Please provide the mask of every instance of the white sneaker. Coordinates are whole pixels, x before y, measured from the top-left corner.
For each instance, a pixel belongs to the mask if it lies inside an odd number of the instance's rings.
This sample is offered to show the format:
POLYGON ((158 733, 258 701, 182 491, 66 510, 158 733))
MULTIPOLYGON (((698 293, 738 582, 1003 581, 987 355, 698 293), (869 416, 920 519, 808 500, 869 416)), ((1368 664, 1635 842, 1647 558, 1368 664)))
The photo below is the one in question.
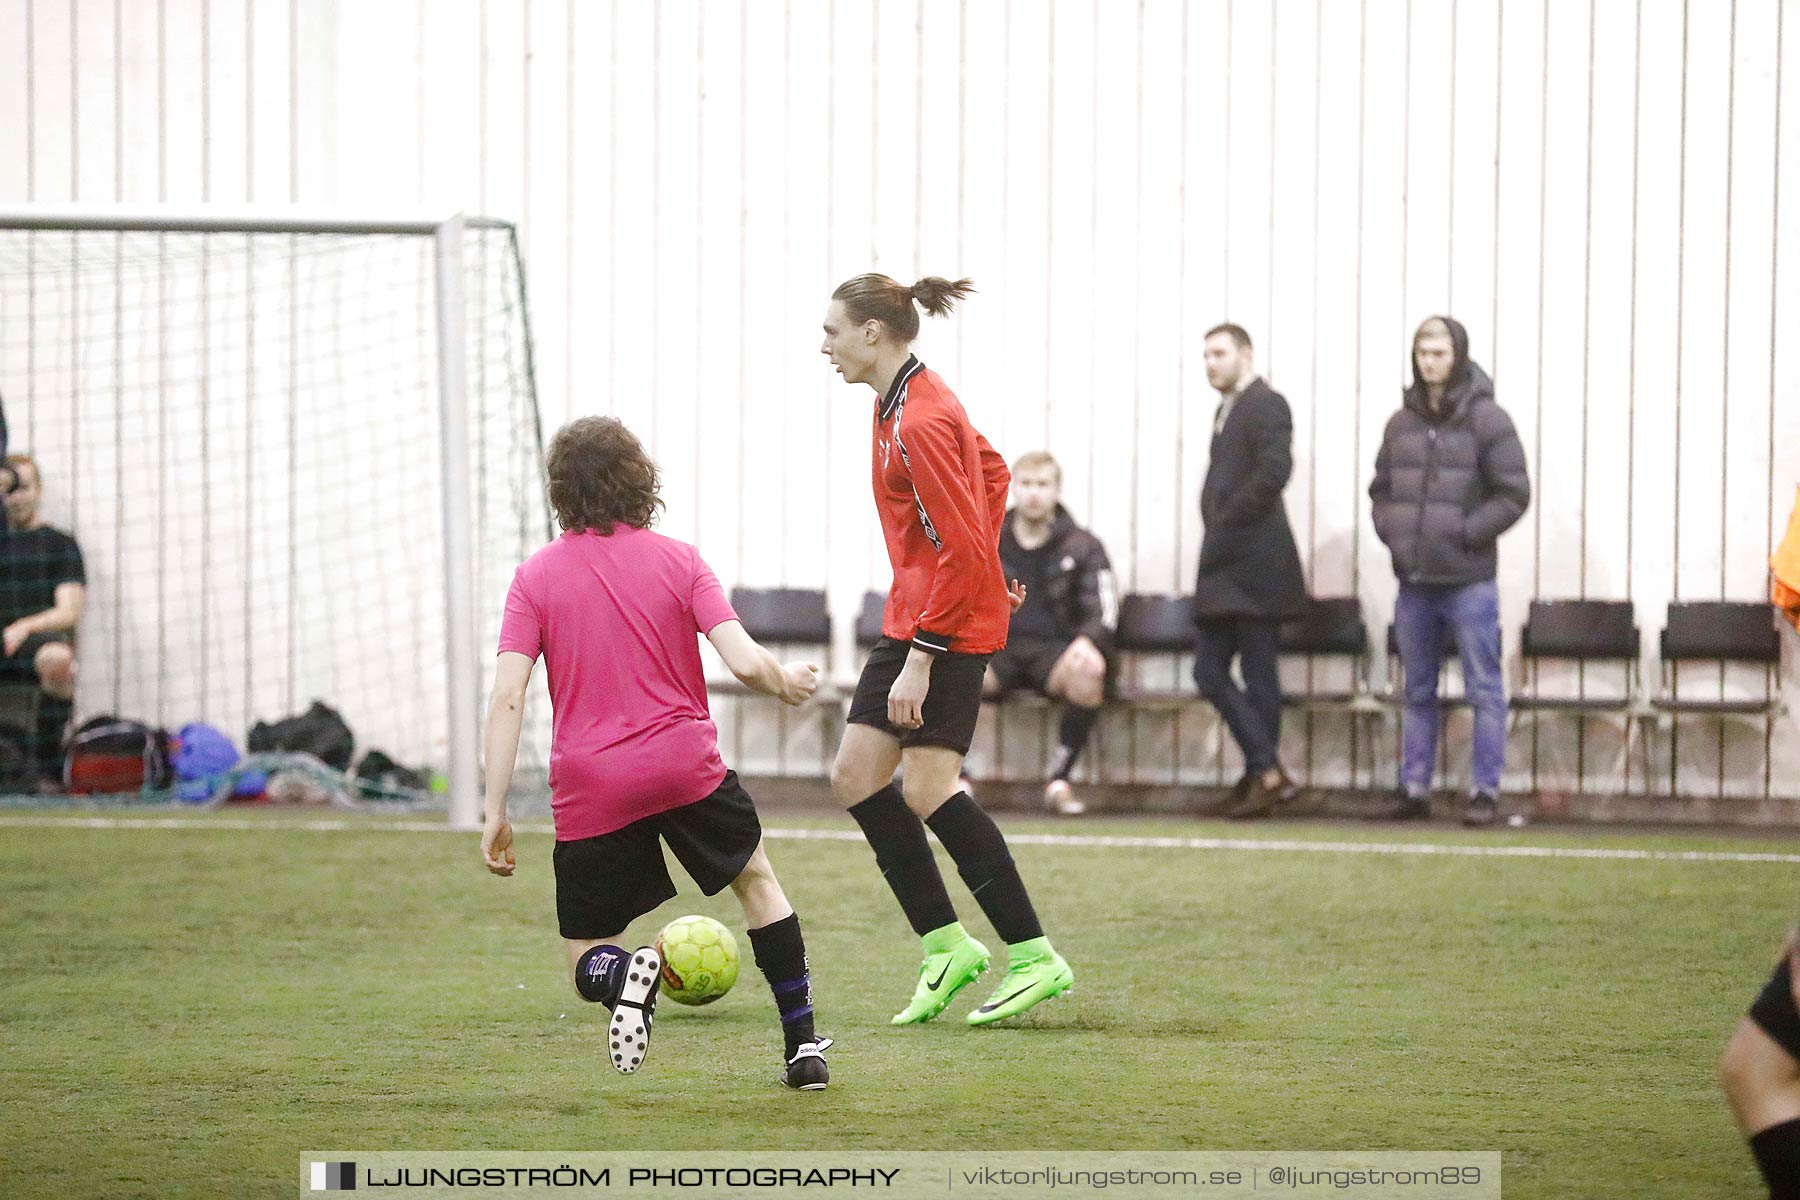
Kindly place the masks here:
POLYGON ((1087 811, 1087 805, 1074 795, 1070 784, 1065 780, 1052 780, 1045 788, 1044 797, 1044 805, 1047 811, 1057 815, 1072 816, 1081 815, 1087 811))
POLYGON ((640 1066, 647 1052, 662 963, 661 956, 653 946, 645 946, 634 952, 620 997, 613 1010, 608 1036, 612 1064, 622 1073, 634 1073, 640 1066))

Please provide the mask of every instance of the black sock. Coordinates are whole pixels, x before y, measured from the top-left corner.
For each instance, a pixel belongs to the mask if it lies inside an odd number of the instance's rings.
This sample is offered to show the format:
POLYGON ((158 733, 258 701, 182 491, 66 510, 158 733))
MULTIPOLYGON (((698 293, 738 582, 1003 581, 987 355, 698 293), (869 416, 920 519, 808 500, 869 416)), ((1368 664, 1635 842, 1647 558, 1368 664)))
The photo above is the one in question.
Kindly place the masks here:
POLYGON ((1800 1197, 1800 1118, 1768 1127, 1747 1139, 1750 1149, 1769 1187, 1770 1200, 1795 1200, 1800 1197))
POLYGON ((1041 937, 1043 931, 1001 831, 989 815, 965 792, 958 792, 937 809, 926 821, 956 863, 960 875, 1000 936, 1010 945, 1041 937))
POLYGON ((954 922, 957 918, 925 832, 925 826, 905 804, 899 788, 892 784, 848 809, 861 827, 876 856, 876 861, 916 934, 921 935, 954 922))
POLYGON ((1100 718, 1100 708, 1086 708, 1071 704, 1063 706, 1059 729, 1059 745, 1052 763, 1051 780, 1066 780, 1100 718))
POLYGON ((616 945, 605 944, 593 947, 583 953, 575 968, 575 985, 581 997, 591 1002, 602 1003, 609 1008, 615 1007, 622 992, 626 965, 630 960, 632 953, 616 945))
POLYGON ((36 734, 36 768, 40 777, 60 779, 62 774, 62 743, 73 708, 72 701, 45 695, 40 696, 36 734))
POLYGON ((786 1046, 786 1056, 790 1061, 800 1045, 816 1041, 809 970, 798 914, 791 914, 786 918, 748 932, 756 963, 768 982, 779 1010, 786 1046))

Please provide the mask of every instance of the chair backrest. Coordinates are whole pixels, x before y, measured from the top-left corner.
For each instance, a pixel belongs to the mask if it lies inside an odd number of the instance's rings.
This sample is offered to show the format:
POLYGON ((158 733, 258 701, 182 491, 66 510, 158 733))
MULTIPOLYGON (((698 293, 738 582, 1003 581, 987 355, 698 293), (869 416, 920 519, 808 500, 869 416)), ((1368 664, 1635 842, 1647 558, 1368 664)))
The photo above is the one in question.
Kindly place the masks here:
POLYGON ((1191 597, 1151 594, 1133 594, 1123 597, 1116 641, 1121 650, 1140 652, 1181 652, 1192 648, 1195 632, 1193 603, 1191 597))
POLYGON ((1780 643, 1771 605, 1765 602, 1679 602, 1668 605, 1666 626, 1661 635, 1661 656, 1665 661, 1696 660, 1739 661, 1778 664, 1780 660, 1780 643))
POLYGON ((1544 658, 1636 660, 1640 651, 1640 638, 1631 601, 1573 599, 1569 600, 1532 600, 1522 634, 1521 655, 1526 658, 1544 658))
POLYGON ((1289 654, 1360 656, 1368 650, 1368 638, 1359 598, 1351 597, 1310 597, 1304 615, 1284 623, 1280 629, 1280 651, 1289 654))
POLYGON ((855 625, 855 639, 858 646, 873 647, 882 637, 882 627, 887 596, 884 592, 870 590, 864 593, 855 625))
POLYGON ((830 644, 831 627, 825 592, 821 590, 778 588, 768 589, 740 587, 732 589, 730 601, 748 633, 760 642, 781 643, 830 644))
MULTIPOLYGON (((1447 623, 1441 627, 1440 645, 1439 649, 1441 661, 1458 657, 1459 653, 1453 628, 1447 623)), ((1386 652, 1390 659, 1397 659, 1400 653, 1395 625, 1391 623, 1387 626, 1386 641, 1386 652)))

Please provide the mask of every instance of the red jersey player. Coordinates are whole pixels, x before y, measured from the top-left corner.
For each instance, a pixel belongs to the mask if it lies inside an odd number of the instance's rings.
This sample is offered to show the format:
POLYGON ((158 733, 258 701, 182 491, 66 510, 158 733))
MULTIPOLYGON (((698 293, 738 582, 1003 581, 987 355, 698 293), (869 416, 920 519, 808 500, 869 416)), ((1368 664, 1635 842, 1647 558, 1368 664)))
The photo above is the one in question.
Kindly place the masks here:
POLYGON ((1009 951, 1009 970, 990 998, 966 1019, 977 1026, 1012 1017, 1071 988, 1074 973, 1045 936, 1003 834, 958 781, 978 717, 988 656, 1004 647, 1012 603, 997 554, 1010 475, 1003 459, 975 428, 945 381, 909 352, 920 326, 917 305, 939 317, 971 290, 969 280, 922 279, 910 288, 882 275, 866 273, 837 287, 825 316, 822 351, 847 382, 872 387, 872 486, 894 575, 884 614, 883 635, 862 671, 832 774, 833 794, 860 824, 887 881, 925 948, 914 996, 893 1024, 929 1021, 988 966, 989 951, 959 924, 925 833, 931 827, 1009 951), (895 769, 903 768, 904 789, 894 784, 895 769))

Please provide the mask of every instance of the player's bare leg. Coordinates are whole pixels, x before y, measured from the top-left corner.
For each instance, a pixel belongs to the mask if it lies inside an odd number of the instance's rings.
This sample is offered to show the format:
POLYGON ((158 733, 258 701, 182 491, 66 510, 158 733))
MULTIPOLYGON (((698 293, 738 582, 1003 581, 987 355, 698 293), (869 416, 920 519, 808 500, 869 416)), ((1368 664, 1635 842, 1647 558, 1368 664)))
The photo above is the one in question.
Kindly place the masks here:
POLYGON ((51 642, 40 647, 33 661, 43 692, 56 699, 66 701, 73 699, 77 672, 77 666, 71 647, 65 643, 51 642))
POLYGON ((1800 1064, 1749 1016, 1740 1020, 1719 1064, 1719 1078, 1740 1133, 1745 1137, 1776 1200, 1800 1196, 1800 1064))
POLYGON ((901 762, 900 744, 896 737, 870 725, 848 725, 845 730, 832 770, 831 782, 834 799, 849 810, 875 792, 891 785, 901 762))
POLYGON ((1776 1124, 1800 1119, 1800 1064, 1750 1018, 1741 1018, 1719 1064, 1720 1081, 1740 1132, 1748 1136, 1776 1124))
POLYGON ((1081 815, 1088 807, 1074 793, 1068 777, 1099 719, 1100 707, 1104 699, 1105 660, 1074 662, 1065 654, 1053 668, 1046 687, 1047 694, 1062 704, 1058 746, 1053 756, 1044 795, 1045 809, 1058 815, 1081 815))

